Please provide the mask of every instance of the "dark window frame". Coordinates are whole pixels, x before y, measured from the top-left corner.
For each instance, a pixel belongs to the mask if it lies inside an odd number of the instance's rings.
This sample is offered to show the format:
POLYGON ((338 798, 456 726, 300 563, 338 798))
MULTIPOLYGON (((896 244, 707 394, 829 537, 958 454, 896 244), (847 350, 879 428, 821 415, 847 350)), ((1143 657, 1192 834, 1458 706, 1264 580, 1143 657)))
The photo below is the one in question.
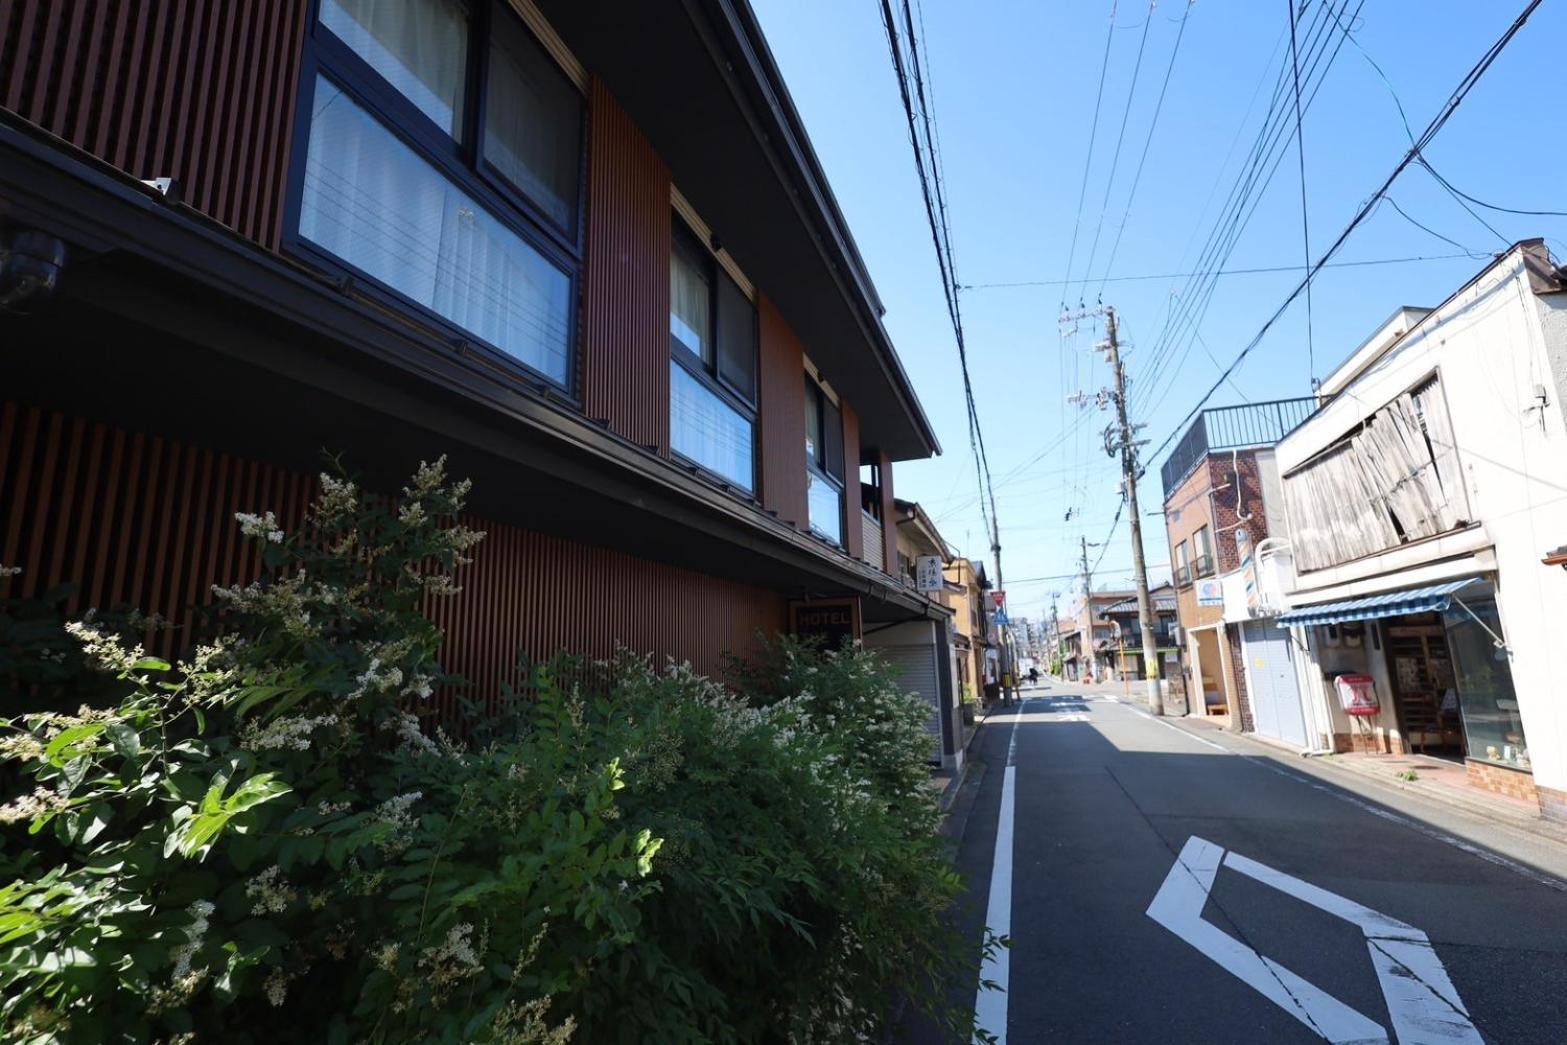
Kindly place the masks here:
MULTIPOLYGON (((751 340, 753 355, 753 373, 756 377, 757 390, 749 400, 743 391, 719 374, 719 279, 728 279, 738 284, 719 264, 716 256, 677 213, 672 212, 671 265, 676 252, 683 252, 706 269, 710 291, 708 298, 709 337, 712 343, 712 362, 698 356, 670 335, 670 357, 722 402, 748 420, 751 426, 751 485, 746 486, 687 457, 674 448, 672 431, 670 452, 675 458, 721 484, 740 490, 753 497, 759 493, 760 453, 759 402, 760 396, 760 338, 759 313, 751 299, 751 340)), ((673 396, 671 392, 670 405, 672 410, 673 396)))
POLYGON ((470 16, 465 71, 462 141, 455 140, 320 21, 320 0, 310 0, 297 96, 283 220, 282 251, 352 286, 379 304, 416 316, 458 346, 468 346, 484 361, 487 373, 497 371, 543 390, 552 388, 580 407, 581 323, 587 196, 589 109, 586 94, 582 94, 575 230, 567 232, 485 160, 483 144, 492 18, 497 16, 515 18, 552 64, 555 60, 524 20, 502 0, 475 0, 470 16), (435 310, 395 290, 374 275, 309 240, 299 232, 314 99, 319 78, 327 80, 436 171, 569 279, 565 375, 560 378, 535 368, 435 310))

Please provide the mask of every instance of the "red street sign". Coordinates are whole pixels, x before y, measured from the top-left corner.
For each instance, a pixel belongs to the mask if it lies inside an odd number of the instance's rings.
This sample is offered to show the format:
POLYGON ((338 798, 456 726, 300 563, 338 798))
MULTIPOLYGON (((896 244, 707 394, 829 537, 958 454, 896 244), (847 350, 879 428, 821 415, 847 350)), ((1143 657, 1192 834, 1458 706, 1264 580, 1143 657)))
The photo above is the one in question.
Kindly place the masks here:
POLYGON ((1002 608, 1005 604, 1005 596, 1006 594, 1004 590, 994 590, 991 594, 997 608, 1002 608))

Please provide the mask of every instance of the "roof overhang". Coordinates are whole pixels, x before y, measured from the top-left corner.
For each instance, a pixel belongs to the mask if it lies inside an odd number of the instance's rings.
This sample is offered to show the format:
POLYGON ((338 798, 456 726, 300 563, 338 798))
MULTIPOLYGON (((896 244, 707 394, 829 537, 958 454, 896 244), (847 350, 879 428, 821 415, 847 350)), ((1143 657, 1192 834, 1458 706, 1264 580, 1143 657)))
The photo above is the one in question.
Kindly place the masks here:
POLYGON ((751 584, 798 598, 860 594, 867 620, 946 619, 951 611, 896 580, 589 421, 573 405, 494 376, 427 329, 341 290, 320 275, 269 253, 197 211, 170 201, 127 176, 0 114, 0 220, 45 230, 72 245, 60 289, 45 310, 7 320, 2 391, 23 400, 311 473, 320 467, 322 447, 340 451, 369 488, 395 489, 419 459, 448 451, 453 473, 474 479, 473 510, 488 518, 751 584), (50 351, 21 351, 23 343, 50 346, 50 351))
POLYGON ((613 3, 576 0, 538 0, 539 8, 576 55, 606 83, 670 168, 675 184, 761 291, 779 307, 824 377, 858 412, 863 445, 886 452, 894 461, 927 458, 941 451, 938 442, 881 321, 882 305, 747 0, 685 0, 681 3, 613 3))

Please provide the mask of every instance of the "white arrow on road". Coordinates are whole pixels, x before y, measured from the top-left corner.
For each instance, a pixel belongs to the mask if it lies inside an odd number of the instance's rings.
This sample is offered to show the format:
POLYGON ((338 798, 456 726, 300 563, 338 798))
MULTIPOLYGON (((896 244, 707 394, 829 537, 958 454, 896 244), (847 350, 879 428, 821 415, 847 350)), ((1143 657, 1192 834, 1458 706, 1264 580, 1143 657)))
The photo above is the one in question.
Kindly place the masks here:
POLYGON ((1384 914, 1194 836, 1189 838, 1147 911, 1149 916, 1332 1043, 1368 1045, 1390 1042, 1384 1027, 1203 919, 1202 914, 1220 864, 1357 926, 1363 930, 1399 1045, 1484 1045, 1425 933, 1384 914))

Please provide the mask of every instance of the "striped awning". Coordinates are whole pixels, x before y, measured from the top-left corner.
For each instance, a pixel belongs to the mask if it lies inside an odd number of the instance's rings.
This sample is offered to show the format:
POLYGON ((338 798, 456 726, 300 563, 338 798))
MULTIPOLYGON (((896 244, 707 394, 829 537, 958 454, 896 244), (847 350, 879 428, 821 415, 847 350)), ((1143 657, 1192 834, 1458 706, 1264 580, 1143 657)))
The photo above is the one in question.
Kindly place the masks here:
POLYGON ((1276 618, 1278 627, 1317 625, 1376 619, 1414 613, 1447 610, 1455 592, 1482 579, 1477 577, 1469 577, 1426 586, 1385 593, 1354 599, 1308 606, 1287 612, 1276 618))

